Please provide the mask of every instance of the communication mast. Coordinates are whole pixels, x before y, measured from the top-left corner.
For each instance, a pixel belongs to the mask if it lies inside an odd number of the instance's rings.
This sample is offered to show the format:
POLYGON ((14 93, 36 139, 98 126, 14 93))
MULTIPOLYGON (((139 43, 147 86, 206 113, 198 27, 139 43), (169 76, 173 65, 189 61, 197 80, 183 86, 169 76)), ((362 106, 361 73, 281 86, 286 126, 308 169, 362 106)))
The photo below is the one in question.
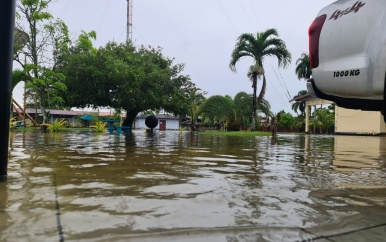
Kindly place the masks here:
POLYGON ((134 0, 127 0, 127 31, 126 42, 132 41, 132 25, 133 27, 132 19, 133 1, 134 0))

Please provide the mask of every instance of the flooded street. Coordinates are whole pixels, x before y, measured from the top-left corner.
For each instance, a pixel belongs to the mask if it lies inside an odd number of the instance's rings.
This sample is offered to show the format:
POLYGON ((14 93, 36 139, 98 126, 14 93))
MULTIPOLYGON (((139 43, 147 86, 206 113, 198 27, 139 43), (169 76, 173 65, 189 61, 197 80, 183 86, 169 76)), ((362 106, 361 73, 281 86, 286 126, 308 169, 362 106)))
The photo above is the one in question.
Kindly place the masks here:
POLYGON ((90 132, 70 132, 55 134, 13 132, 10 136, 11 145, 8 182, 0 183, 0 241, 307 241, 374 241, 386 241, 386 137, 279 135, 275 141, 270 137, 235 137, 208 135, 200 133, 161 132, 150 135, 140 131, 127 136, 112 134, 98 134, 90 132))

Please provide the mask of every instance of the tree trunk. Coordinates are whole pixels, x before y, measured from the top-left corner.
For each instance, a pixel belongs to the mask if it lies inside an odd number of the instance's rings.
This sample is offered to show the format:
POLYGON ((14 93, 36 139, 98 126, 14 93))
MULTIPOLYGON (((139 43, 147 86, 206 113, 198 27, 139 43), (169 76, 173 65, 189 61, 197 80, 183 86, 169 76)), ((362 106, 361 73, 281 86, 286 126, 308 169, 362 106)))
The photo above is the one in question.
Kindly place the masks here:
POLYGON ((264 73, 263 76, 263 82, 261 91, 258 98, 258 102, 260 103, 264 97, 266 92, 266 84, 267 86, 266 82, 266 78, 264 73))
POLYGON ((132 128, 132 124, 136 117, 139 112, 140 111, 134 110, 129 110, 131 111, 127 111, 126 117, 123 122, 122 125, 123 126, 129 127, 132 128))
POLYGON ((256 98, 257 84, 257 76, 254 76, 253 81, 253 86, 252 84, 253 90, 253 104, 252 120, 251 129, 252 131, 256 131, 256 116, 257 102, 256 98))
POLYGON ((195 131, 194 117, 194 115, 192 112, 191 119, 191 131, 195 131))
POLYGON ((47 115, 45 105, 43 105, 43 99, 42 95, 39 95, 40 110, 43 118, 43 124, 46 124, 47 122, 47 115))

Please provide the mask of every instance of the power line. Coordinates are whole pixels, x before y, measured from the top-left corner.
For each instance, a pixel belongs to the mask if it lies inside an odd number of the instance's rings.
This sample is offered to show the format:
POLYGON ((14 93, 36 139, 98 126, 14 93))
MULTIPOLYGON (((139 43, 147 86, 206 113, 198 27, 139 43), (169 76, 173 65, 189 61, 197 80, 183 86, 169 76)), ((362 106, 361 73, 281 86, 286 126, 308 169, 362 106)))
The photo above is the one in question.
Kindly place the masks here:
POLYGON ((286 84, 285 80, 284 80, 279 68, 278 67, 278 72, 283 83, 285 87, 287 92, 290 99, 289 100, 293 99, 292 98, 292 96, 290 94, 286 84))
POLYGON ((250 5, 255 17, 257 22, 260 29, 262 29, 262 28, 259 22, 257 15, 255 11, 252 3, 251 0, 249 0, 250 5))
POLYGON ((70 2, 72 0, 67 0, 67 2, 66 2, 61 14, 62 18, 63 16, 67 10, 70 2))
POLYGON ((163 0, 159 0, 162 6, 162 7, 166 14, 170 24, 172 27, 176 35, 180 41, 182 44, 183 42, 181 36, 179 35, 175 27, 169 14, 167 11, 167 10, 162 1, 163 0))
POLYGON ((232 21, 230 17, 227 13, 225 9, 218 0, 216 0, 217 3, 223 13, 227 19, 229 23, 232 27, 236 33, 240 33, 239 32, 237 28, 232 21))
POLYGON ((127 29, 125 26, 119 36, 117 41, 120 42, 121 38, 122 40, 123 35, 125 32, 126 31, 127 33, 127 29))
POLYGON ((106 5, 105 9, 104 10, 104 14, 103 12, 102 17, 98 25, 97 31, 98 33, 103 23, 107 13, 111 0, 109 0, 106 5))
POLYGON ((254 29, 254 27, 250 18, 242 2, 243 1, 239 1, 240 5, 241 5, 244 12, 248 20, 250 25, 251 25, 252 29, 254 29))
POLYGON ((283 100, 283 95, 280 95, 278 91, 276 90, 280 88, 277 87, 277 84, 274 82, 270 82, 273 84, 274 84, 276 89, 274 89, 275 94, 276 92, 276 97, 279 97, 280 100, 284 106, 290 105, 290 103, 284 99, 283 100))
POLYGON ((283 89, 285 94, 287 97, 288 101, 292 100, 291 99, 290 94, 289 96, 288 88, 286 93, 285 91, 285 88, 284 88, 282 83, 278 75, 277 74, 277 73, 272 65, 271 64, 272 69, 274 72, 280 84, 283 89))

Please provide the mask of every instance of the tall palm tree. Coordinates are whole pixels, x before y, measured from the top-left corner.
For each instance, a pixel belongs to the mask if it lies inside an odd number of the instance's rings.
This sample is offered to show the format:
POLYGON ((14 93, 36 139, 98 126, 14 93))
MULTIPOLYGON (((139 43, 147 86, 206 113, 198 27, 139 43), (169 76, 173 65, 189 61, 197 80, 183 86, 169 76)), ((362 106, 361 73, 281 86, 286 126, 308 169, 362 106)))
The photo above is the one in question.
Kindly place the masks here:
POLYGON ((309 57, 306 53, 302 53, 301 57, 296 61, 296 66, 297 64, 295 71, 299 80, 302 79, 309 80, 312 74, 312 71, 310 67, 310 62, 309 57))
POLYGON ((291 61, 291 55, 284 42, 279 37, 278 31, 275 29, 269 29, 263 32, 259 32, 255 35, 248 33, 242 34, 239 36, 231 56, 231 60, 229 66, 232 71, 236 73, 236 63, 243 57, 251 57, 255 63, 249 68, 248 76, 252 82, 253 94, 252 121, 252 130, 256 130, 256 122, 255 124, 257 102, 260 102, 264 97, 266 89, 266 77, 263 62, 266 57, 272 56, 277 58, 279 67, 287 67, 291 61), (262 88, 258 98, 256 98, 257 80, 262 77, 263 81, 262 88))
MULTIPOLYGON (((292 105, 292 110, 297 113, 299 110, 300 112, 304 117, 306 106, 306 102, 304 101, 295 101, 292 105)), ((298 92, 299 93, 292 98, 294 99, 303 95, 307 94, 308 92, 306 90, 302 90, 298 92)))

